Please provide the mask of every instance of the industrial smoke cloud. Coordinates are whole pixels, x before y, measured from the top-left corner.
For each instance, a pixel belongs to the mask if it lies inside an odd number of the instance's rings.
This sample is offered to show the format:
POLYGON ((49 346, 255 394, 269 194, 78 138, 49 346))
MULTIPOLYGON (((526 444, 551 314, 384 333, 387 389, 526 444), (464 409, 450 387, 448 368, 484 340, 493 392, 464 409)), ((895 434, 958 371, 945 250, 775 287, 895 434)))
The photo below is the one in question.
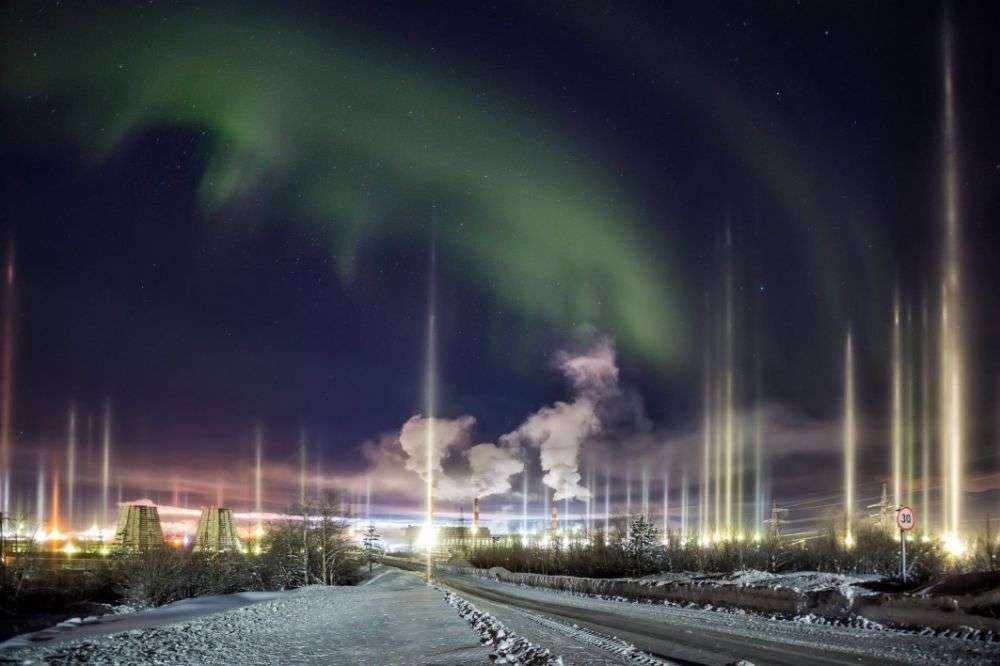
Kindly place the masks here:
POLYGON ((475 418, 467 415, 454 419, 437 418, 431 419, 417 414, 407 421, 400 432, 399 443, 405 455, 405 469, 417 473, 425 482, 427 478, 428 449, 427 445, 428 427, 433 423, 433 441, 431 465, 435 495, 442 499, 454 501, 505 493, 511 491, 510 478, 523 471, 524 467, 515 450, 490 443, 471 444, 475 418), (455 457, 459 459, 458 469, 445 469, 445 461, 455 457))
POLYGON ((564 374, 574 394, 572 402, 559 401, 532 414, 514 431, 500 437, 499 443, 473 443, 474 417, 467 415, 455 419, 439 418, 429 419, 422 415, 412 416, 403 426, 398 437, 404 468, 427 481, 429 455, 435 495, 441 499, 455 501, 511 492, 511 477, 525 471, 524 450, 529 447, 538 450, 545 485, 555 491, 554 500, 590 498, 590 491, 581 485, 579 466, 581 448, 587 440, 603 431, 599 408, 609 400, 620 395, 615 351, 611 340, 603 339, 583 353, 559 352, 555 365, 564 374), (427 447, 428 428, 432 421, 434 429, 431 451, 427 447))
POLYGON ((564 374, 577 396, 572 402, 557 402, 551 406, 544 407, 530 416, 517 430, 502 437, 500 443, 509 448, 525 445, 538 448, 545 485, 554 490, 554 500, 571 499, 588 499, 591 491, 581 485, 579 466, 580 452, 585 440, 601 432, 602 426, 597 410, 601 402, 619 394, 618 371, 614 347, 610 340, 602 339, 586 352, 579 354, 560 352, 557 356, 557 366, 564 374))

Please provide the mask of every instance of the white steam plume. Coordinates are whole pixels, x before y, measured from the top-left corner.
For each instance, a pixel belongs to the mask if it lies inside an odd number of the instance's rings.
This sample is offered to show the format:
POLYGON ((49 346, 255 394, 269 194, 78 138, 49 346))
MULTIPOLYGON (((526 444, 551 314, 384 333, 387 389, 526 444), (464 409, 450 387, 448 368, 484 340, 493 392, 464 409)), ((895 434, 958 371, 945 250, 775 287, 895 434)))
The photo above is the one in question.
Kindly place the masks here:
POLYGON ((597 408, 600 402, 619 393, 617 367, 614 348, 610 340, 604 338, 583 354, 560 353, 557 357, 557 366, 564 374, 576 393, 576 398, 570 403, 558 402, 533 414, 515 431, 501 437, 501 444, 506 448, 513 449, 525 444, 539 448, 541 466, 544 472, 543 483, 555 491, 554 500, 571 499, 588 499, 591 492, 580 484, 579 460, 581 447, 587 439, 599 433, 602 427, 597 408))
MULTIPOLYGON (((524 463, 518 459, 516 450, 489 443, 481 443, 471 446, 475 417, 463 416, 456 419, 434 418, 434 459, 430 462, 434 477, 435 495, 445 500, 457 501, 511 492, 510 477, 523 471, 524 463), (460 469, 445 469, 445 462, 457 454, 460 469)), ((405 468, 426 480, 427 466, 426 432, 429 420, 423 416, 417 415, 412 417, 404 424, 399 436, 399 443, 405 454, 405 468)))

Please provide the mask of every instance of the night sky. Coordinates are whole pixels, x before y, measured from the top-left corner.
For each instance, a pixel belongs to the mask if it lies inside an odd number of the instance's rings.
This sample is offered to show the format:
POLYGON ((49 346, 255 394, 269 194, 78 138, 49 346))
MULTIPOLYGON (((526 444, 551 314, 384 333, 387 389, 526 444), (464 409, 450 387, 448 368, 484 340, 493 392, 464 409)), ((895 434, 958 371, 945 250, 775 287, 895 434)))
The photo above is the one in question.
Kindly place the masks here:
MULTIPOLYGON (((127 495, 169 502, 178 478, 194 504, 213 500, 215 483, 240 498, 257 423, 265 434, 272 509, 291 499, 302 431, 329 481, 359 492, 373 459, 411 416, 423 413, 430 249, 437 245, 438 416, 474 416, 474 442, 497 442, 540 408, 573 397, 556 359, 607 339, 615 350, 621 388, 613 418, 583 447, 584 459, 624 477, 623 460, 698 474, 704 363, 717 339, 723 277, 730 266, 735 313, 737 402, 742 409, 766 404, 775 445, 765 448, 773 496, 789 503, 838 492, 843 336, 854 330, 862 423, 860 499, 875 495, 886 477, 891 309, 898 289, 917 368, 922 302, 936 308, 942 237, 941 3, 432 3, 166 3, 5 3, 2 11, 2 242, 14 239, 17 263, 14 416, 15 493, 32 499, 39 452, 50 467, 62 459, 70 403, 80 413, 80 456, 96 450, 101 409, 108 402, 114 414, 115 464, 127 495)), ((995 45, 1000 9, 992 2, 961 2, 953 8, 966 354, 970 517, 997 510, 1000 484, 1000 317, 997 313, 1000 67, 995 45)), ((400 471, 399 481, 371 482, 386 511, 417 504, 423 486, 415 473, 400 471)), ((521 505, 517 493, 498 493, 488 506, 521 505)), ((527 462, 537 483, 537 452, 527 462)))

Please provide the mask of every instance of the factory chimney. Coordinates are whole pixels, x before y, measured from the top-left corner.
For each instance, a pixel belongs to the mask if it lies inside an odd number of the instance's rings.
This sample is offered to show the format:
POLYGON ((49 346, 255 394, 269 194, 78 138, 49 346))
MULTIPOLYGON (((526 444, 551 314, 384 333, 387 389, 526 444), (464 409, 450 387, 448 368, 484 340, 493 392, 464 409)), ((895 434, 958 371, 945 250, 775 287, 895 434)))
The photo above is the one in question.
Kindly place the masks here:
POLYGON ((478 497, 475 497, 473 504, 472 533, 474 537, 478 534, 480 519, 480 502, 478 497))
POLYGON ((554 533, 558 530, 558 514, 556 506, 553 505, 551 511, 551 529, 554 533))

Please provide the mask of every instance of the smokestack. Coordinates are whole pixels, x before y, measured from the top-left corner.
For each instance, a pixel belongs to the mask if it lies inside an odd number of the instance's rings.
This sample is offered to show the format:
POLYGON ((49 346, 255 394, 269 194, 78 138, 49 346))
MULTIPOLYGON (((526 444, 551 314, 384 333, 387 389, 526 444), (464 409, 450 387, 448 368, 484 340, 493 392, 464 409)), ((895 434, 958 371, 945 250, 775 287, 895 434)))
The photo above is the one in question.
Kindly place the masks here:
POLYGON ((558 515, 557 508, 554 504, 551 510, 551 529, 554 533, 558 528, 558 515))
POLYGON ((472 530, 472 535, 474 536, 478 534, 480 518, 480 502, 478 497, 474 497, 473 507, 472 530))

